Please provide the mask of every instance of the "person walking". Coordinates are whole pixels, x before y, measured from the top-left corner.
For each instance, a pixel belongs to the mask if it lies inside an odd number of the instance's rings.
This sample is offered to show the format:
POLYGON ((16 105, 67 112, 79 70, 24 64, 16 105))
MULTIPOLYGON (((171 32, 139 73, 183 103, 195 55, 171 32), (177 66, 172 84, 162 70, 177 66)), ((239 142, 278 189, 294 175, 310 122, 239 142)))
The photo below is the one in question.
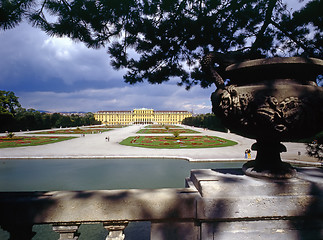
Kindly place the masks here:
POLYGON ((248 159, 251 159, 251 151, 252 150, 248 149, 247 154, 248 159))

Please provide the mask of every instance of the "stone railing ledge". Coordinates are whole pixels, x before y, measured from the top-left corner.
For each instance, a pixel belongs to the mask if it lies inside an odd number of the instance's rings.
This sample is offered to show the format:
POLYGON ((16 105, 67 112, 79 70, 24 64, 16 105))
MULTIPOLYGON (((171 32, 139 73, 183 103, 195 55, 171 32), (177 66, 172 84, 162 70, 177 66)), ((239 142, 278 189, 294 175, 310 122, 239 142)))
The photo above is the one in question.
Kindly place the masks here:
POLYGON ((135 221, 143 220, 148 221, 162 219, 191 219, 196 217, 195 207, 196 199, 199 195, 197 191, 193 189, 184 188, 182 189, 150 189, 114 190, 80 191, 32 192, 18 193, 14 192, 0 193, 0 223, 6 223, 10 222, 24 224, 38 224, 64 222, 73 222, 77 223, 94 222, 104 222, 124 220, 135 221))
POLYGON ((283 180, 267 179, 259 179, 243 175, 241 169, 199 169, 191 171, 191 177, 186 180, 186 188, 111 190, 85 191, 22 192, 0 192, 0 227, 10 233, 10 240, 32 239, 33 235, 32 229, 34 224, 52 224, 55 232, 59 233, 59 240, 72 239, 78 239, 78 229, 81 224, 88 223, 101 223, 108 232, 106 240, 121 240, 125 238, 124 230, 129 222, 140 221, 150 221, 151 240, 162 240, 177 239, 194 240, 215 239, 215 235, 220 239, 258 239, 260 235, 262 239, 292 239, 303 234, 310 239, 323 239, 323 170, 318 168, 297 168, 297 177, 283 180))

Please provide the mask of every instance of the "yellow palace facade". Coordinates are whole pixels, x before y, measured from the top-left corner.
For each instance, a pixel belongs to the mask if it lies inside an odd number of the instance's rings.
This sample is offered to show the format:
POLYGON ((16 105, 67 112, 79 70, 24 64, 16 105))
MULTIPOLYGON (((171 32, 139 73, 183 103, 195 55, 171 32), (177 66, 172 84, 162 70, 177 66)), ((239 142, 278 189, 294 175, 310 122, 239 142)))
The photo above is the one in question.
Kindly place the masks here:
POLYGON ((192 117, 192 113, 187 111, 156 111, 152 109, 141 108, 139 109, 135 109, 131 111, 99 111, 94 114, 95 119, 103 124, 110 125, 121 125, 142 124, 181 124, 183 120, 188 117, 192 117))

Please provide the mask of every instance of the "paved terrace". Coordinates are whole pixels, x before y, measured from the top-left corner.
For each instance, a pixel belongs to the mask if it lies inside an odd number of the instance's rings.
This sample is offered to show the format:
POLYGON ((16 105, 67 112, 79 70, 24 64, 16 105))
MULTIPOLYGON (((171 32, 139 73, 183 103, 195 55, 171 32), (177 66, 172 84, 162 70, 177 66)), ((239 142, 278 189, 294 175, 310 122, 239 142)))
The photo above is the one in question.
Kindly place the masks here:
MULTIPOLYGON (((232 133, 226 133, 185 126, 182 127, 194 129, 202 133, 192 135, 205 135, 216 136, 232 140, 239 143, 235 146, 215 148, 187 149, 156 149, 124 146, 119 144, 122 140, 130 136, 142 135, 135 133, 145 126, 141 125, 133 125, 127 127, 114 129, 110 131, 99 134, 88 134, 83 137, 72 133, 71 136, 77 136, 77 138, 70 140, 46 145, 0 149, 0 158, 103 158, 126 157, 155 157, 178 158, 184 158, 190 161, 210 161, 233 160, 244 160, 244 153, 245 149, 250 148, 255 141, 232 133), (106 141, 106 137, 110 138, 109 142, 106 141)), ((316 162, 316 159, 306 156, 305 144, 299 143, 284 143, 287 148, 288 152, 281 155, 284 160, 316 162), (297 152, 301 153, 300 157, 297 152)), ((21 132, 15 133, 17 136, 24 135, 32 136, 32 131, 28 132, 21 132)), ((256 157, 256 152, 252 152, 252 158, 256 157)), ((183 136, 188 134, 180 134, 183 136)), ((41 136, 39 133, 37 136, 41 136)), ((63 136, 61 134, 57 136, 63 136)))

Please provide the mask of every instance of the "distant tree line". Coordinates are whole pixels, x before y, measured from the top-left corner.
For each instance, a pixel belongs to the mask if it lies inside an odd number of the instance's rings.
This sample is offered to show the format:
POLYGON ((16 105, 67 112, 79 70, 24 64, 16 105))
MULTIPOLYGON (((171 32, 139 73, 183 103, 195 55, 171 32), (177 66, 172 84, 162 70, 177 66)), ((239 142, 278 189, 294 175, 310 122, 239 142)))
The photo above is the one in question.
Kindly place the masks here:
POLYGON ((28 109, 22 108, 18 100, 14 93, 10 91, 4 91, 0 90, 0 132, 9 132, 18 131, 48 129, 62 127, 73 127, 85 125, 91 125, 100 124, 100 122, 96 121, 92 112, 87 113, 83 116, 76 114, 72 114, 68 116, 59 113, 55 113, 51 114, 37 111, 33 109, 28 109))
POLYGON ((47 129, 63 127, 74 127, 86 125, 90 125, 101 124, 98 122, 94 119, 94 115, 90 112, 85 114, 84 116, 80 116, 76 114, 74 114, 67 116, 60 113, 54 113, 52 114, 44 113, 31 109, 18 108, 15 115, 4 114, 0 114, 0 131, 2 132, 9 131, 7 132, 19 131, 47 129))
POLYGON ((205 128, 218 131, 226 132, 227 130, 223 125, 221 122, 222 121, 213 114, 209 113, 206 114, 201 114, 196 116, 185 118, 182 123, 186 125, 191 126, 205 128))

